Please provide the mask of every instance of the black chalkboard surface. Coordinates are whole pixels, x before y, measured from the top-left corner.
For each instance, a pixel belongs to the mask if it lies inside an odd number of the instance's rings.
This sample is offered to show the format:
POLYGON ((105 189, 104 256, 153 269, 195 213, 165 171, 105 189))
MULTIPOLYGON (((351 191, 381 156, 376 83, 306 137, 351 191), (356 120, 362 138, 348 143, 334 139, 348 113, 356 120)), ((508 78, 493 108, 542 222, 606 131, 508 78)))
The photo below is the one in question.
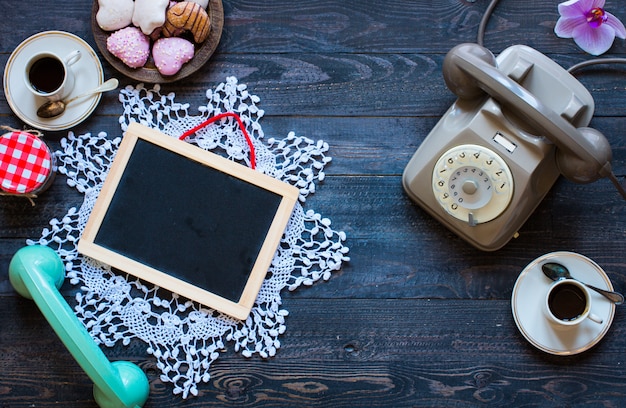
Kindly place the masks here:
POLYGON ((79 252, 157 285, 239 319, 245 319, 253 305, 299 195, 297 188, 152 129, 133 123, 128 128, 78 245, 79 252))

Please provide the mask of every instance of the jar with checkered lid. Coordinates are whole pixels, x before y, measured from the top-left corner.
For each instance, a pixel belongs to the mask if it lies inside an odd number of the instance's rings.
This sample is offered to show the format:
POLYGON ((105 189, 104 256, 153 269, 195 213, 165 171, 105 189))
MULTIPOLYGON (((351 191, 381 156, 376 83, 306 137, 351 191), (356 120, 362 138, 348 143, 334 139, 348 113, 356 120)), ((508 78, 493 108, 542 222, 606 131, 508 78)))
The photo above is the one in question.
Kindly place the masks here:
POLYGON ((0 194, 22 196, 32 199, 49 187, 54 177, 54 157, 47 145, 37 136, 29 132, 15 130, 4 134, 0 138, 0 194))

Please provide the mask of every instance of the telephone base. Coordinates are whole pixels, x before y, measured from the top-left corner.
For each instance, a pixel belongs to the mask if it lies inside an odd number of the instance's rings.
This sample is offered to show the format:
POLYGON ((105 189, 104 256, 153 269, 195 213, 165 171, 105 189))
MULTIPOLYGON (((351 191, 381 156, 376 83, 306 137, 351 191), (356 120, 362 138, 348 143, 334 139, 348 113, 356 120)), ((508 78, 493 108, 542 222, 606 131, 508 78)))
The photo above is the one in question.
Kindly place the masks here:
POLYGON ((560 174, 556 158, 557 140, 560 147, 569 140, 546 133, 540 125, 546 122, 546 117, 540 115, 537 122, 527 103, 523 108, 510 102, 517 100, 509 95, 499 98, 498 91, 525 94, 532 101, 536 98, 538 109, 552 113, 576 127, 587 126, 593 114, 594 104, 592 97, 582 84, 552 60, 530 47, 516 45, 505 50, 495 59, 497 69, 479 60, 471 72, 489 84, 483 88, 480 82, 479 87, 490 91, 472 99, 458 98, 425 139, 406 166, 402 178, 403 187, 409 197, 428 213, 457 235, 478 249, 486 251, 496 251, 513 239, 556 181, 560 174), (483 77, 486 72, 494 76, 492 83, 483 77))

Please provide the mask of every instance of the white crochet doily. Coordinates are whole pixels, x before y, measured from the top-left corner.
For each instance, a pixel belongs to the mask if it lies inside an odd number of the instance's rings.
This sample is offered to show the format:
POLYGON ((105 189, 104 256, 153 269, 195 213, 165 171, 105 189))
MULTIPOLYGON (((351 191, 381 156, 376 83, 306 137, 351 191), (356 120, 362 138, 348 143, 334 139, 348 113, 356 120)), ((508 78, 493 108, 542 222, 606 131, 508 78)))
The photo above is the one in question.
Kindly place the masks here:
MULTIPOLYGON (((189 112, 189 104, 177 102, 173 93, 162 95, 158 84, 149 90, 142 84, 120 90, 120 98, 124 111, 119 120, 122 132, 134 121, 178 138, 187 130, 222 112, 235 112, 240 116, 253 142, 256 154, 256 170, 296 186, 300 189, 300 197, 249 317, 244 321, 236 320, 125 274, 77 253, 76 246, 119 145, 121 137, 110 138, 106 133, 75 135, 71 132, 61 142, 61 149, 55 153, 59 172, 67 177, 67 183, 85 195, 81 208, 71 208, 62 218, 53 218, 38 240, 28 240, 28 244, 47 245, 56 250, 65 264, 67 277, 73 285, 80 285, 76 295, 75 312, 98 344, 112 346, 120 342, 127 346, 133 338, 147 342, 147 352, 155 358, 157 367, 161 370, 161 381, 173 383, 173 392, 185 398, 197 395, 199 383, 209 381, 211 363, 229 346, 246 357, 257 354, 263 358, 274 356, 280 346, 279 336, 285 332, 287 311, 281 307, 281 289, 312 285, 321 279, 326 280, 349 259, 344 232, 332 230, 330 220, 311 210, 304 210, 302 205, 315 189, 316 182, 324 180, 324 166, 332 159, 326 155, 328 144, 289 133, 285 139, 265 138, 259 120, 265 112, 257 106, 261 98, 249 93, 246 86, 230 76, 226 82, 206 91, 207 104, 198 108, 199 113, 194 115, 189 112)), ((228 119, 205 127, 187 140, 199 147, 249 165, 249 148, 235 120, 228 119)))

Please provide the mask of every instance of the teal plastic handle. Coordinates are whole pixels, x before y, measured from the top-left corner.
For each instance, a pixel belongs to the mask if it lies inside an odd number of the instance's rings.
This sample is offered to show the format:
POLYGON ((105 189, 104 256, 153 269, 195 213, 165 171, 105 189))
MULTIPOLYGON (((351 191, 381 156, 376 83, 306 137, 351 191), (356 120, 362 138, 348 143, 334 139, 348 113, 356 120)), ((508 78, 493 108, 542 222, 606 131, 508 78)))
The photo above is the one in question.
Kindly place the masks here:
POLYGON ((129 408, 142 407, 149 395, 149 384, 145 373, 135 364, 125 361, 110 362, 75 315, 59 291, 64 279, 65 273, 63 263, 55 251, 45 246, 28 246, 19 250, 13 257, 9 266, 9 279, 15 290, 24 297, 33 299, 58 336, 94 384, 93 396, 100 408, 129 408))

